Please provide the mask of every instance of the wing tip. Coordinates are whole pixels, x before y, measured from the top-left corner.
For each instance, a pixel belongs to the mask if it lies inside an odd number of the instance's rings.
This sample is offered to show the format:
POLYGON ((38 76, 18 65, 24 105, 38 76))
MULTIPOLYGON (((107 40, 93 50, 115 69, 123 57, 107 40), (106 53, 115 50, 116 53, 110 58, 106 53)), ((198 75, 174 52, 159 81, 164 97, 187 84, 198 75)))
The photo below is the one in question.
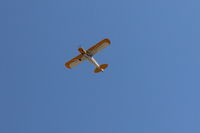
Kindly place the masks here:
POLYGON ((106 39, 102 40, 110 44, 111 42, 108 38, 104 38, 106 39))
POLYGON ((65 66, 70 69, 71 69, 70 64, 68 61, 66 64, 65 62, 65 66))

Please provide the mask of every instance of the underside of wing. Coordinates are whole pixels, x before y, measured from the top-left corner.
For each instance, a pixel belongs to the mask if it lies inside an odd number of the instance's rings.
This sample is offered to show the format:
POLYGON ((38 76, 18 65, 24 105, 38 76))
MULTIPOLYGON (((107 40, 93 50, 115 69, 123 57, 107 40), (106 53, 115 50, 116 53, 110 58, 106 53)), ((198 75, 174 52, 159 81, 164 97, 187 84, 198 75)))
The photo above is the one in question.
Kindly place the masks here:
POLYGON ((77 56, 69 61, 65 63, 65 66, 70 69, 76 66, 85 60, 87 59, 81 54, 77 56))
POLYGON ((105 39, 101 41, 87 50, 91 55, 94 55, 105 48, 109 45, 110 45, 110 40, 109 39, 105 39))

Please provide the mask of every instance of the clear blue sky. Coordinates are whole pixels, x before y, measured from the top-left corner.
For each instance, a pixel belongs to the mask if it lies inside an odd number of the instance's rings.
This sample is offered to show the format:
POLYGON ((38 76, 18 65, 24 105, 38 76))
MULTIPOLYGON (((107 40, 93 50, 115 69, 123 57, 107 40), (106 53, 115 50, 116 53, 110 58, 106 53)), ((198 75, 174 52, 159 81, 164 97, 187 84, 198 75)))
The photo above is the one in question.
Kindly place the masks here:
POLYGON ((0 102, 0 133, 200 133, 200 127, 200 26, 200 4, 199 0, 84 0, 4 0, 0 2, 0 14, 1 18, 0 23, 0 102), (94 74, 93 71, 95 67, 86 61, 70 71, 64 67, 64 63, 78 54, 77 46, 81 45, 86 49, 105 38, 111 39, 111 45, 103 51, 95 56, 100 65, 106 63, 110 65, 104 73, 94 74))

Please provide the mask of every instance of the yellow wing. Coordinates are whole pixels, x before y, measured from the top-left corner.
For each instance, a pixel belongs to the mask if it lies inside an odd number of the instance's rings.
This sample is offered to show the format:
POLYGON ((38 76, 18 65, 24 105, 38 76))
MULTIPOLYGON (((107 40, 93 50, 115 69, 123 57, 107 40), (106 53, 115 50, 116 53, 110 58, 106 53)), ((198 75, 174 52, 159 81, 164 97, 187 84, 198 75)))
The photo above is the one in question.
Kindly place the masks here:
POLYGON ((101 41, 87 50, 91 55, 94 55, 105 48, 109 45, 111 44, 109 43, 111 43, 109 39, 105 39, 101 41))
POLYGON ((70 69, 76 66, 85 60, 87 59, 81 54, 79 54, 79 55, 69 61, 65 63, 65 66, 70 69))

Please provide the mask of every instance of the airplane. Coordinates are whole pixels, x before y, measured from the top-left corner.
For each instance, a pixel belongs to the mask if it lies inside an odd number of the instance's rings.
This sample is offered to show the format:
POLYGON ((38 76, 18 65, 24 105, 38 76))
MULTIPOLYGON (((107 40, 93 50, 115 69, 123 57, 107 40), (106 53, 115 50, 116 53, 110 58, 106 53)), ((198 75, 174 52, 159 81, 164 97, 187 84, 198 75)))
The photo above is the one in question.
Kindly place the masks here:
POLYGON ((79 49, 78 47, 78 51, 81 53, 79 55, 69 61, 65 63, 65 66, 70 69, 76 66, 82 62, 86 60, 87 60, 91 63, 95 65, 96 67, 94 71, 96 73, 100 72, 104 72, 104 71, 108 66, 108 64, 105 64, 99 65, 98 62, 92 57, 100 51, 104 49, 105 48, 111 44, 110 40, 106 38, 107 39, 104 39, 95 45, 90 48, 86 50, 80 47, 79 49))

